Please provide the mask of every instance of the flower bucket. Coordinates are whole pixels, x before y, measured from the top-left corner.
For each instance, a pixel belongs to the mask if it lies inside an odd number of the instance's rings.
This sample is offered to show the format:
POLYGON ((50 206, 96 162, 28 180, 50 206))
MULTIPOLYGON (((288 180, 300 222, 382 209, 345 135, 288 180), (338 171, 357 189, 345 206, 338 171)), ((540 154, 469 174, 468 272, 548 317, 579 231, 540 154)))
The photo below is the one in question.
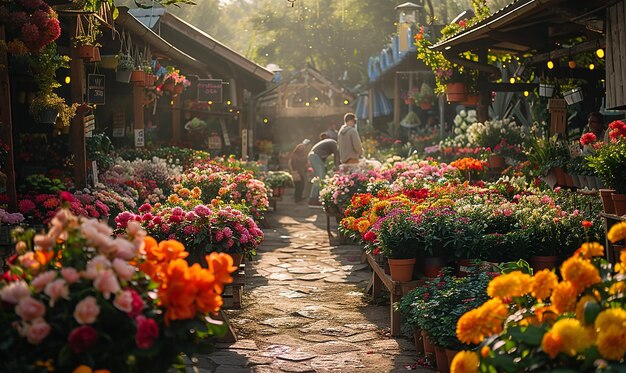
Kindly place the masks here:
POLYGON ((615 214, 615 206, 613 202, 612 195, 615 191, 616 190, 608 189, 601 189, 599 190, 602 201, 603 209, 605 213, 610 214, 615 214))
POLYGON ((465 83, 448 83, 446 86, 446 91, 447 101, 452 102, 461 102, 466 100, 467 96, 465 89, 465 83))
POLYGON ((433 278, 437 277, 437 276, 446 263, 445 257, 429 257, 424 259, 423 263, 424 265, 424 274, 426 277, 433 278))
POLYGON ((490 155, 488 159, 488 164, 489 168, 501 169, 505 167, 505 159, 503 156, 495 155, 490 155))
POLYGON ((77 53, 80 58, 90 60, 94 58, 96 52, 95 51, 96 47, 92 45, 82 45, 77 48, 77 53))
POLYGON ((435 355, 436 359, 437 371, 441 373, 448 373, 450 372, 447 358, 445 349, 442 347, 436 346, 435 349, 435 355))
POLYGON ((415 258, 407 259, 390 259, 389 257, 388 261, 390 269, 391 275, 392 280, 402 282, 408 282, 412 280, 413 272, 414 267, 416 260, 415 258))
POLYGON ((445 349, 448 366, 451 366, 451 364, 454 358, 459 352, 460 351, 455 350, 445 349))
POLYGON ((620 216, 626 214, 626 194, 611 193, 613 194, 611 194, 615 210, 615 214, 620 216))
POLYGON ((476 106, 479 102, 480 96, 477 94, 468 94, 466 100, 462 102, 463 105, 470 106, 476 106))
POLYGON ((422 329, 421 334, 423 343, 423 347, 425 355, 431 354, 431 355, 435 353, 435 348, 430 341, 429 336, 427 331, 423 330, 422 329))
POLYGON ((59 113, 57 109, 55 108, 47 108, 40 110, 37 114, 36 119, 38 123, 43 124, 55 124, 59 113))
POLYGON ((420 105, 420 109, 424 110, 428 110, 432 109, 433 106, 431 102, 421 102, 420 105))
POLYGON ((535 273, 541 270, 546 269, 555 269, 558 262, 558 256, 532 256, 530 259, 530 264, 533 269, 535 273))
POLYGON ((131 76, 130 81, 134 83, 140 84, 144 84, 145 82, 146 76, 146 72, 142 70, 133 70, 131 76))
POLYGON ((580 87, 576 87, 563 93, 563 96, 569 106, 579 102, 583 101, 583 95, 582 90, 580 87))
POLYGON ((414 327, 414 336, 415 350, 417 355, 420 356, 424 354, 424 347, 423 338, 421 333, 421 329, 417 328, 419 327, 414 327))
POLYGON ((132 71, 128 71, 120 70, 116 72, 116 81, 123 83, 129 83, 131 79, 132 71))

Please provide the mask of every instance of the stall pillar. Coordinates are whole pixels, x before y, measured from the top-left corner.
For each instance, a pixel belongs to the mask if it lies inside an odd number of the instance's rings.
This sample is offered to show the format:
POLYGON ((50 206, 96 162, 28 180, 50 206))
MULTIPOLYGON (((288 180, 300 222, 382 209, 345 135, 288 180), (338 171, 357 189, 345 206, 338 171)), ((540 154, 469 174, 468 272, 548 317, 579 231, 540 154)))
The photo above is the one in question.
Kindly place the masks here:
MULTIPOLYGON (((72 148, 74 155, 74 175, 76 188, 81 189, 87 186, 86 148, 85 141, 84 112, 79 108, 76 115, 71 119, 70 132, 72 148)), ((70 48, 70 56, 71 60, 70 64, 71 90, 71 102, 80 104, 84 103, 83 94, 85 87, 85 74, 83 61, 78 54, 78 50, 73 44, 70 48)), ((76 29, 77 18, 72 18, 70 30, 76 29)))
POLYGON ((143 104, 145 92, 144 93, 144 88, 138 85, 133 85, 133 99, 134 129, 135 147, 143 147, 144 145, 143 141, 144 121, 144 111, 143 104), (141 141, 138 141, 138 137, 141 137, 141 141))
MULTIPOLYGON (((491 90, 488 88, 489 82, 489 78, 487 74, 479 72, 478 77, 478 82, 479 102, 477 108, 477 117, 478 121, 483 123, 489 119, 489 108, 491 104, 492 94, 491 90)), ((486 50, 482 50, 478 52, 479 62, 486 65, 488 64, 488 58, 486 50)))
POLYGON ((172 121, 172 127, 173 125, 172 133, 173 141, 176 146, 180 143, 181 135, 181 99, 180 95, 176 95, 173 99, 172 116, 173 114, 172 121))
MULTIPOLYGON (((0 52, 0 66, 4 66, 0 70, 0 134, 3 141, 8 148, 8 153, 6 161, 6 188, 9 199, 9 203, 8 207, 10 212, 17 212, 17 195, 15 179, 14 158, 14 152, 12 126, 11 103, 11 95, 10 82, 8 72, 8 61, 6 52, 0 52)), ((3 25, 0 25, 0 40, 4 42, 5 38, 5 30, 3 25)))
POLYGON ((393 116, 394 130, 397 137, 400 133, 400 109, 401 111, 400 102, 400 96, 399 79, 399 75, 397 72, 394 77, 394 103, 393 116))
MULTIPOLYGON (((253 141, 252 134, 247 127, 245 122, 244 117, 241 112, 236 117, 238 121, 239 131, 242 140, 241 149, 241 155, 242 159, 247 159, 249 155, 248 151, 249 143, 253 141)), ((243 103, 243 89, 240 85, 236 85, 236 98, 233 103, 238 108, 240 103, 243 103)), ((235 84, 235 80, 231 80, 231 85, 235 84)))
POLYGON ((374 113, 373 96, 373 88, 368 89, 368 118, 370 126, 373 126, 374 113))

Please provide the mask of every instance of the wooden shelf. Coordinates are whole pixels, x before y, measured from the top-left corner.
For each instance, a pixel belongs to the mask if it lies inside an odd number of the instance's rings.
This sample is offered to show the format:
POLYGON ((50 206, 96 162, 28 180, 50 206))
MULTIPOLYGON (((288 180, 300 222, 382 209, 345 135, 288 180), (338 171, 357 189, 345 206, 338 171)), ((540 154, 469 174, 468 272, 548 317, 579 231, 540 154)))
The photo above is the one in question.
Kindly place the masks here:
MULTIPOLYGON (((619 259, 617 252, 621 251, 624 247, 624 243, 621 244, 617 243, 611 243, 606 237, 605 245, 606 249, 605 256, 608 261, 613 264, 618 263, 619 259)), ((600 216, 604 218, 605 228, 607 233, 613 225, 619 222, 626 222, 626 215, 619 216, 614 214, 600 213, 600 216)))

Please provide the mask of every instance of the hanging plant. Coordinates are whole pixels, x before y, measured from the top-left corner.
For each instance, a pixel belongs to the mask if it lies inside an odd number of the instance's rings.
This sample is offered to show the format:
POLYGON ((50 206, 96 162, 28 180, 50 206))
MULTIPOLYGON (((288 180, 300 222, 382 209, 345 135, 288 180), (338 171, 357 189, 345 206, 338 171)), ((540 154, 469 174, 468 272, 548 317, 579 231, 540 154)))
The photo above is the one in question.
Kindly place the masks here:
POLYGON ((13 55, 24 55, 30 53, 39 53, 47 46, 55 41, 61 35, 61 30, 57 15, 48 4, 40 0, 31 0, 27 1, 4 1, 0 7, 0 24, 5 24, 7 35, 7 52, 13 55))

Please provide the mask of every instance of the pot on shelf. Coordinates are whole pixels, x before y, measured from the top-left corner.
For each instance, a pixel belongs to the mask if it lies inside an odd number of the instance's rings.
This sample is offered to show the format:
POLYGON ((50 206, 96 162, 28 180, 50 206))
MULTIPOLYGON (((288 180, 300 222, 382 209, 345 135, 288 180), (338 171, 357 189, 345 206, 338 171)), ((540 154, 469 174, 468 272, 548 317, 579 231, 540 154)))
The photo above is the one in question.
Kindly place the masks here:
POLYGON ((611 195, 613 202, 615 210, 615 214, 620 216, 626 214, 626 194, 619 194, 614 192, 611 195))
POLYGON ((241 264, 243 260, 243 254, 241 253, 229 253, 229 254, 233 259, 233 266, 237 267, 238 268, 241 264))
POLYGON ((558 261, 558 256, 532 256, 529 261, 531 266, 535 273, 541 270, 546 269, 553 269, 557 267, 558 261))
POLYGON ((446 356, 448 364, 450 367, 454 358, 460 351, 455 350, 445 349, 446 356))
POLYGON ((393 259, 389 258, 388 262, 390 269, 390 273, 392 280, 402 282, 408 282, 412 280, 413 272, 414 267, 416 260, 415 258, 405 259, 393 259))
POLYGON ((446 86, 446 91, 447 101, 452 102, 461 102, 466 100, 467 95, 464 83, 448 83, 446 86))
POLYGON ((435 353, 435 348, 430 341, 429 336, 427 331, 423 330, 421 330, 420 335, 421 333, 423 343, 423 347, 425 355, 431 354, 431 355, 435 353))
POLYGON ((565 186, 567 182, 564 170, 560 167, 554 167, 554 170, 556 174, 557 180, 557 184, 560 186, 565 186))
POLYGON ((450 372, 447 358, 445 349, 442 347, 436 346, 435 349, 435 355, 436 359, 437 371, 441 373, 448 373, 450 372))
POLYGON ((423 338, 421 332, 422 330, 417 327, 414 327, 414 339, 416 354, 419 356, 424 354, 424 345, 423 338))
POLYGON ((145 83, 146 77, 146 72, 142 70, 134 70, 133 72, 132 70, 130 81, 134 83, 140 84, 140 85, 145 83))
POLYGON ((601 189, 599 190, 602 201, 603 208, 605 213, 610 214, 615 214, 615 206, 613 202, 612 195, 616 191, 612 189, 601 189))

